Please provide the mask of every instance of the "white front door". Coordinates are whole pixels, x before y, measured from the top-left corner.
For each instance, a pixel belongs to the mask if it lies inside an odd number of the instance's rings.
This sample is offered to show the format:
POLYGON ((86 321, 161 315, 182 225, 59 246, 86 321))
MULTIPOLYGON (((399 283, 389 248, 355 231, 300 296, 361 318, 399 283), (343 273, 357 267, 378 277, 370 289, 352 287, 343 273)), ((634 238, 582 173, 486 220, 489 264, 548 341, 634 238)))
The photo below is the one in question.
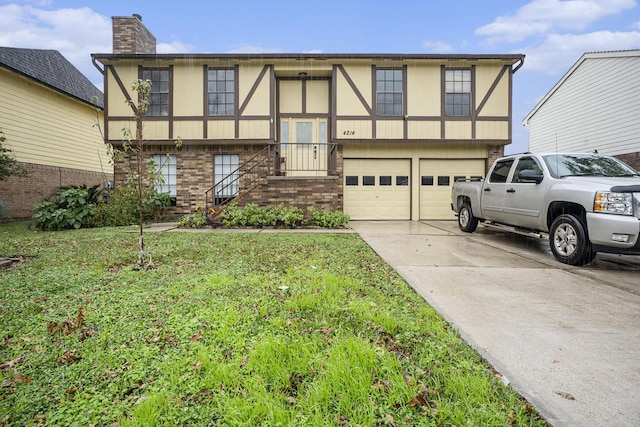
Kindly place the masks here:
POLYGON ((283 118, 281 124, 281 171, 288 176, 326 176, 328 162, 327 135, 327 120, 323 118, 283 118))

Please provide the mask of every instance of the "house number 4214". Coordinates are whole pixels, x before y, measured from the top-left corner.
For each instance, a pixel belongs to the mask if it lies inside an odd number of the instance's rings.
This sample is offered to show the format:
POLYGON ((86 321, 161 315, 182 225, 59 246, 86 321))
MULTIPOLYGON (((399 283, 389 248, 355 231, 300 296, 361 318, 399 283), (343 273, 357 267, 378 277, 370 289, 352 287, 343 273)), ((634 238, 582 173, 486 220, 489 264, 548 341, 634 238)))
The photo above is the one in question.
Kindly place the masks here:
POLYGON ((349 136, 355 135, 355 130, 346 130, 342 133, 344 134, 342 135, 349 136))

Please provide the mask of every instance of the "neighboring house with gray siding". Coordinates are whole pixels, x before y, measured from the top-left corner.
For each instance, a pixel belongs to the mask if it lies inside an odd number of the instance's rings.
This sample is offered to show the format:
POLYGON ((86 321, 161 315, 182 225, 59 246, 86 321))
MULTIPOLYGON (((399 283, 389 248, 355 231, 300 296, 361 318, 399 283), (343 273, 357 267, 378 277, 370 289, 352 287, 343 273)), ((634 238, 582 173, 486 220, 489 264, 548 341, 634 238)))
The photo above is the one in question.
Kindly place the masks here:
POLYGON ((640 169, 640 50, 600 52, 585 53, 522 121, 529 132, 529 150, 535 152, 591 152, 595 150, 602 154, 612 155, 624 161, 636 169, 640 169))

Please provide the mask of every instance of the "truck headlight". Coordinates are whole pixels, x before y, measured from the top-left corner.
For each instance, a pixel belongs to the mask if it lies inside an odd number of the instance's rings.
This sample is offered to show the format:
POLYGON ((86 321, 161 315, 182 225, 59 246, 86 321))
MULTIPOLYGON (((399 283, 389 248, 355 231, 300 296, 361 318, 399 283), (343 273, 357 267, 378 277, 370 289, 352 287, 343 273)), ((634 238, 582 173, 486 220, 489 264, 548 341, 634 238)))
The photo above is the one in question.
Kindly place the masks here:
POLYGON ((609 192, 599 191, 595 193, 594 204, 594 212, 627 215, 633 215, 633 200, 632 193, 627 193, 609 192))

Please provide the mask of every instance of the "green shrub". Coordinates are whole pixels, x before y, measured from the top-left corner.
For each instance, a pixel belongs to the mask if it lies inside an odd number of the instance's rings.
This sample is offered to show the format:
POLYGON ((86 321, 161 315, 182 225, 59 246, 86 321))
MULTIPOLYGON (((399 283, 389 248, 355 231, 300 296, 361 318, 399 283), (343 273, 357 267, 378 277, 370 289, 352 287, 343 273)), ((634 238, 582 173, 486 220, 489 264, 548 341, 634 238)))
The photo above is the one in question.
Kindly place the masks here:
POLYGON ((224 208, 224 209, 220 215, 220 219, 224 228, 247 227, 247 219, 245 213, 245 211, 241 208, 234 202, 224 208))
POLYGON ((310 217, 310 221, 313 225, 324 228, 339 228, 347 224, 350 220, 350 216, 341 211, 328 211, 323 209, 319 209, 314 207, 309 207, 308 212, 310 217))
POLYGON ((195 213, 191 215, 182 216, 178 222, 178 227, 185 228, 201 228, 208 224, 208 220, 207 216, 206 211, 197 208, 195 213))
MULTIPOLYGON (((108 201, 97 206, 93 221, 95 226, 121 226, 135 224, 139 222, 139 212, 138 197, 134 183, 126 183, 119 186, 110 192, 108 201)), ((168 193, 159 193, 153 189, 145 189, 143 196, 143 218, 146 222, 160 219, 166 207, 170 206, 170 197, 168 193)))
POLYGON ((95 211, 96 205, 90 201, 90 192, 85 188, 67 188, 57 193, 53 200, 46 200, 35 205, 33 209, 33 224, 37 229, 52 231, 67 229, 75 229, 92 225, 92 217, 95 211))
POLYGON ((308 209, 310 219, 307 221, 303 210, 297 207, 287 207, 282 204, 267 208, 261 208, 254 204, 248 204, 243 208, 238 207, 237 203, 233 203, 226 207, 220 215, 220 219, 223 226, 227 228, 246 227, 279 227, 294 228, 309 225, 327 228, 338 228, 349 222, 349 216, 339 211, 334 212, 310 207, 308 209))
POLYGON ((247 204, 244 209, 246 218, 247 225, 254 227, 263 227, 265 223, 266 219, 266 214, 265 210, 254 204, 247 204))

